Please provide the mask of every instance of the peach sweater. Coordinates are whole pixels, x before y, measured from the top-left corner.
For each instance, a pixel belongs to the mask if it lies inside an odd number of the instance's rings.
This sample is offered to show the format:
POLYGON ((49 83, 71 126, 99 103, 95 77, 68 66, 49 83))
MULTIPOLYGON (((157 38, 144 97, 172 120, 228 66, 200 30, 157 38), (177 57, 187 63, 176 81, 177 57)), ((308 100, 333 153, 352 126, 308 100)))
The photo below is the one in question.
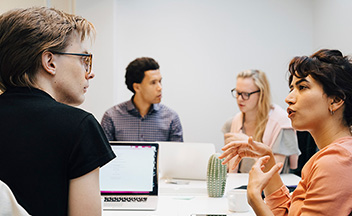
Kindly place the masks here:
POLYGON ((265 200, 267 204, 275 215, 321 215, 332 215, 337 216, 342 215, 346 216, 350 214, 352 210, 352 137, 349 136, 338 139, 315 154, 311 158, 302 169, 302 178, 294 192, 290 195, 287 188, 283 185, 280 189, 269 195, 265 200))

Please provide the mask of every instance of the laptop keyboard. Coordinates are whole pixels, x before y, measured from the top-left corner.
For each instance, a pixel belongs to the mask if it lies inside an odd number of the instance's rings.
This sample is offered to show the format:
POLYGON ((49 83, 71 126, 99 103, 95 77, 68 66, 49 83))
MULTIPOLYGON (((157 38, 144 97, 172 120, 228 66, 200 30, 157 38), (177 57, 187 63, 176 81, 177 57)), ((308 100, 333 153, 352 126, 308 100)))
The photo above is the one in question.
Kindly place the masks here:
POLYGON ((146 202, 148 198, 148 197, 104 197, 104 202, 146 202))

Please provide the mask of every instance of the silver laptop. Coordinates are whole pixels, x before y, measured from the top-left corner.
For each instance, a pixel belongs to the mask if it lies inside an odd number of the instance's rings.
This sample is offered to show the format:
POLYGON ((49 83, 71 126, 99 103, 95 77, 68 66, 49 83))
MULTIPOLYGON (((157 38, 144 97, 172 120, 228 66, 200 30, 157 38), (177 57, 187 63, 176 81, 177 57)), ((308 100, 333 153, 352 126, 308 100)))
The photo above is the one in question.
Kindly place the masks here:
POLYGON ((183 179, 202 180, 206 180, 208 160, 209 160, 210 156, 216 152, 214 144, 210 143, 203 143, 181 142, 159 142, 160 151, 159 161, 159 165, 161 178, 166 179, 183 179))
POLYGON ((124 142, 110 141, 111 146, 117 157, 113 160, 101 168, 100 173, 100 184, 101 194, 104 199, 103 210, 154 210, 157 208, 158 196, 158 155, 159 147, 158 143, 124 142))

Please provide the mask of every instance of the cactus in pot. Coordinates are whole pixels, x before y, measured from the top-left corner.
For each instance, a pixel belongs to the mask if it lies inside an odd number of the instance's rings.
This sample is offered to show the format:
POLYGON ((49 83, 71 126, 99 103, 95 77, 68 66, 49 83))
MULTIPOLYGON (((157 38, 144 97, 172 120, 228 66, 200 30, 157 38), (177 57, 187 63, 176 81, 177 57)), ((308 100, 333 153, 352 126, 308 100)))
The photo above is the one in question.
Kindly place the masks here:
POLYGON ((207 186, 208 196, 211 197, 222 197, 224 194, 226 183, 227 169, 227 165, 222 165, 221 162, 225 159, 220 159, 218 158, 220 154, 218 153, 214 153, 216 154, 211 155, 208 162, 207 173, 207 186))

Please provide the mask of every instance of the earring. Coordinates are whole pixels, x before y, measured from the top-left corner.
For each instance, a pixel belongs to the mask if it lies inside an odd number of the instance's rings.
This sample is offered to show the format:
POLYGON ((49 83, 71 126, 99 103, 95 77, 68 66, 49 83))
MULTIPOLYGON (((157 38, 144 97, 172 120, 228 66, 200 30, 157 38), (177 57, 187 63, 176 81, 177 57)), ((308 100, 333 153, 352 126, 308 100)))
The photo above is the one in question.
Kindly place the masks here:
POLYGON ((334 110, 333 112, 332 108, 330 108, 330 114, 333 115, 334 115, 334 110))

